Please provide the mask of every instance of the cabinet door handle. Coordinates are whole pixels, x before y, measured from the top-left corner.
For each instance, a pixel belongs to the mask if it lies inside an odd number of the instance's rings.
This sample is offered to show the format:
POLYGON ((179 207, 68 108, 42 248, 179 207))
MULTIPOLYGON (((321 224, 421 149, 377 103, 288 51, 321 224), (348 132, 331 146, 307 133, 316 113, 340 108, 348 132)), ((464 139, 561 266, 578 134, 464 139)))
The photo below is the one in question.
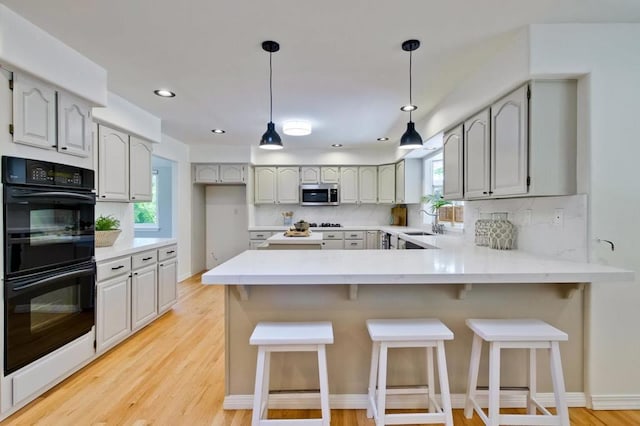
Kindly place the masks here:
POLYGON ((61 147, 60 149, 65 150, 69 149, 66 147, 61 147))
POLYGON ((175 253, 175 250, 170 250, 172 251, 167 251, 166 254, 170 254, 175 253))
POLYGON ((138 276, 137 275, 139 274, 137 272, 132 275, 138 276))
POLYGON ((147 257, 142 259, 143 261, 147 261, 153 259, 153 257, 147 257))
POLYGON ((111 270, 118 270, 124 268, 124 265, 120 265, 116 267, 112 267, 111 270))
POLYGON ((132 200, 136 198, 135 197, 131 197, 132 200))
POLYGON ((489 193, 487 191, 483 191, 483 195, 484 193, 485 195, 489 193))

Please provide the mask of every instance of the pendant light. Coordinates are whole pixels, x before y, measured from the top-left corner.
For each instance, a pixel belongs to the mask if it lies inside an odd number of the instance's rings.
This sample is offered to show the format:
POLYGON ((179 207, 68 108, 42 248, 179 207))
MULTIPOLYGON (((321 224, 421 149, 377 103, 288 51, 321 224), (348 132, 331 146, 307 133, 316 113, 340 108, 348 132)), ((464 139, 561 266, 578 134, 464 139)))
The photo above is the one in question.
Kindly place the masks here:
POLYGON ((269 79, 270 105, 270 120, 267 125, 267 130, 262 136, 260 142, 259 147, 263 149, 269 149, 273 150, 278 149, 282 149, 283 147, 280 137, 276 131, 274 123, 272 121, 273 100, 272 91, 272 53, 277 52, 280 48, 278 43, 274 41, 265 41, 261 44, 264 51, 269 52, 269 69, 270 75, 269 79))
POLYGON ((412 100, 412 52, 420 47, 420 43, 418 40, 412 39, 402 43, 402 49, 409 52, 410 56, 409 79, 409 87, 410 101, 408 105, 401 107, 401 111, 408 111, 410 115, 409 121, 407 124, 407 129, 401 138, 399 148, 402 149, 413 149, 422 147, 423 143, 422 139, 418 132, 415 129, 415 125, 412 121, 412 117, 411 114, 413 110, 417 109, 417 106, 413 105, 412 100))

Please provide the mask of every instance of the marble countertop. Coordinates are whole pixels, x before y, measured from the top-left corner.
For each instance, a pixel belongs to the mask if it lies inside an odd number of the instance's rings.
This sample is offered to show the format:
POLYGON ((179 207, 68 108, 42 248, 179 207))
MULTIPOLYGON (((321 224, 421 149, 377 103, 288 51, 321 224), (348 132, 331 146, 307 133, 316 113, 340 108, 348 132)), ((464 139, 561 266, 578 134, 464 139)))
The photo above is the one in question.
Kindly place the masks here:
POLYGON ((322 244, 323 236, 322 232, 311 232, 309 236, 303 237, 289 237, 284 235, 284 233, 278 233, 272 236, 266 240, 269 244, 322 244))
POLYGON ((204 284, 254 285, 271 284, 466 284, 501 283, 568 283, 633 281, 635 272, 603 265, 566 261, 533 255, 520 251, 502 251, 466 243, 460 235, 444 235, 428 236, 401 236, 406 240, 439 248, 438 250, 296 250, 286 251, 248 250, 209 271, 201 277, 204 284))
POLYGON ((177 240, 173 238, 134 238, 133 240, 125 241, 118 241, 113 246, 96 248, 95 251, 95 258, 97 262, 122 256, 131 255, 131 254, 147 250, 155 249, 177 243, 177 240))

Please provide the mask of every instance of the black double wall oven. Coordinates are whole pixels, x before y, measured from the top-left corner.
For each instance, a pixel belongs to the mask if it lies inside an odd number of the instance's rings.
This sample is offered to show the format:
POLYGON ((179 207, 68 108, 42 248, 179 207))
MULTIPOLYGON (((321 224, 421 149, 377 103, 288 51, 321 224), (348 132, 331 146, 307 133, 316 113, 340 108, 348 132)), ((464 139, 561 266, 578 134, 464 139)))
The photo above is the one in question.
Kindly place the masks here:
POLYGON ((6 375, 38 359, 89 332, 95 324, 95 233, 94 229, 95 195, 92 191, 94 184, 94 171, 85 169, 42 161, 2 156, 4 249, 4 371, 6 375))

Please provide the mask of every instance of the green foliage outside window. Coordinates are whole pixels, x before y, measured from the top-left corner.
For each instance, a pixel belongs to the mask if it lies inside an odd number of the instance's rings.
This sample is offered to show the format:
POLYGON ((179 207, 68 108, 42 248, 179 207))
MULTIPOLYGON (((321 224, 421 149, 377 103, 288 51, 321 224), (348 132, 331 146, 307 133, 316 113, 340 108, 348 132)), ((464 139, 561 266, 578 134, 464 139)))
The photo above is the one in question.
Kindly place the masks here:
POLYGON ((158 214, 157 191, 157 173, 152 174, 152 201, 148 202, 134 204, 134 223, 138 225, 158 225, 158 214))

